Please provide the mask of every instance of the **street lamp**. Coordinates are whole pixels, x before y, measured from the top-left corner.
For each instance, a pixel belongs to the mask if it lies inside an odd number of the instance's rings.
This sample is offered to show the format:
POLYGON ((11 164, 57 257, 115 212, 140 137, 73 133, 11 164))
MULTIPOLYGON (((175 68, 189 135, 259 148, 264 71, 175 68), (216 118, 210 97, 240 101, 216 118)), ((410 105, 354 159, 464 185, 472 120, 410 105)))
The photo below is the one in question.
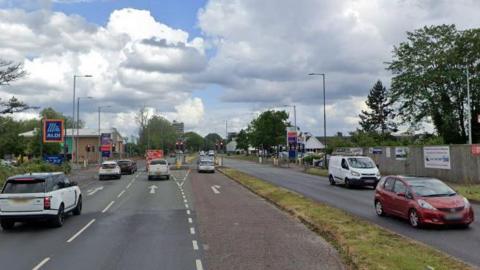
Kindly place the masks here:
MULTIPOLYGON (((74 75, 73 78, 73 91, 72 118, 73 123, 72 124, 72 154, 74 153, 73 148, 74 143, 73 142, 74 138, 75 120, 75 110, 76 92, 76 78, 89 78, 94 77, 91 75, 74 75)), ((76 156, 78 155, 77 151, 79 150, 75 149, 76 156)), ((78 141, 78 138, 77 139, 78 141)), ((73 163, 73 160, 72 161, 73 163)))
POLYGON ((312 76, 322 76, 323 78, 323 102, 324 120, 324 151, 325 149, 324 165, 326 168, 326 152, 327 146, 326 127, 326 105, 325 86, 325 78, 326 74, 324 73, 310 73, 307 75, 312 76))
POLYGON ((79 117, 80 105, 80 99, 93 99, 93 97, 89 96, 79 97, 77 99, 77 111, 76 128, 77 134, 75 142, 76 153, 75 157, 75 161, 78 165, 78 151, 79 131, 80 121, 79 117))
POLYGON ((97 150, 99 154, 99 159, 98 157, 99 165, 100 165, 102 161, 102 156, 100 148, 101 146, 101 110, 104 108, 111 108, 111 106, 109 105, 105 106, 98 106, 98 141, 97 150))

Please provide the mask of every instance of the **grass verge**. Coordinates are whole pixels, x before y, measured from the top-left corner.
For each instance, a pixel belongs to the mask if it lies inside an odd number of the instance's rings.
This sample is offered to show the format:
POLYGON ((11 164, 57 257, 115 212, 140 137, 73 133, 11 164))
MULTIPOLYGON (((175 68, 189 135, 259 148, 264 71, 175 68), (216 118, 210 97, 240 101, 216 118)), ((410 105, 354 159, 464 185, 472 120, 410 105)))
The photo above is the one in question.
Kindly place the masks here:
POLYGON ((257 162, 259 161, 257 160, 259 160, 257 156, 253 155, 247 155, 249 156, 243 155, 231 155, 227 157, 233 159, 248 161, 257 162))
POLYGON ((231 168, 220 168, 219 170, 230 178, 238 182, 253 192, 266 199, 298 218, 336 247, 349 267, 355 269, 430 269, 441 270, 454 269, 472 269, 470 266, 435 249, 382 228, 376 225, 353 216, 340 209, 334 208, 322 203, 316 202, 299 194, 271 184, 231 168))
POLYGON ((328 170, 324 169, 316 168, 307 168, 305 172, 305 173, 309 174, 314 175, 325 177, 328 177, 328 170))
POLYGON ((471 201, 476 203, 480 203, 480 184, 457 184, 449 183, 456 191, 464 196, 471 201))

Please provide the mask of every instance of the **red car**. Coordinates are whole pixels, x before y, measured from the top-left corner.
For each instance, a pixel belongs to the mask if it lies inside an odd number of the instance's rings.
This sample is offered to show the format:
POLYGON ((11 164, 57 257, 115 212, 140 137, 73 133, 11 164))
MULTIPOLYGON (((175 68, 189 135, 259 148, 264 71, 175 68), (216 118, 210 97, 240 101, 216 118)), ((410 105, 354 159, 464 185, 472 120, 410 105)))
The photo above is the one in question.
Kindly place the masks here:
POLYGON ((451 188, 440 180, 432 178, 422 177, 388 176, 381 179, 376 188, 374 203, 377 215, 382 216, 387 214, 397 216, 408 220, 411 226, 418 227, 429 224, 436 225, 458 225, 467 228, 474 220, 474 213, 472 207, 467 199, 459 195, 451 188))

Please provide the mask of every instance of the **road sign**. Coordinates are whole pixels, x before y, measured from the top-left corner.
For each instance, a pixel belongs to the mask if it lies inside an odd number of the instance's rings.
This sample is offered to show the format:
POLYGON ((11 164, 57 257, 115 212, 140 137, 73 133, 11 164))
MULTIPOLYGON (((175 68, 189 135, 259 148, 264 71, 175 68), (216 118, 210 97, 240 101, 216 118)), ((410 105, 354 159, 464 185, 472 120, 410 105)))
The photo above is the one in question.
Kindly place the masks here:
POLYGON ((108 157, 106 158, 110 157, 110 151, 102 151, 102 157, 108 157))
POLYGON ((64 140, 64 120, 62 119, 44 119, 43 124, 43 142, 46 143, 56 143, 63 142, 64 140))
POLYGON ((44 156, 44 160, 49 163, 57 165, 61 165, 63 163, 64 157, 63 155, 46 155, 48 156, 44 156))
POLYGON ((110 145, 111 143, 111 133, 102 133, 101 136, 101 145, 110 145))

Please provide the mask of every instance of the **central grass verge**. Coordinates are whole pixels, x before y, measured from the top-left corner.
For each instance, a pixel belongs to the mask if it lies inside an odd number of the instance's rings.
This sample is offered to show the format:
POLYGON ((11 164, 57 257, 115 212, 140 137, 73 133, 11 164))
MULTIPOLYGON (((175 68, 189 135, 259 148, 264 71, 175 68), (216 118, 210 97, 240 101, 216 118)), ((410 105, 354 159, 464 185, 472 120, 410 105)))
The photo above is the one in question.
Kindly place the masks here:
POLYGON ((230 178, 238 182, 253 192, 275 204, 280 208, 294 215, 337 248, 348 266, 353 269, 400 269, 404 270, 411 269, 433 269, 437 270, 464 269, 473 269, 468 265, 433 248, 397 234, 366 221, 353 216, 342 210, 314 201, 299 194, 271 184, 231 168, 219 168, 220 171, 230 178))

